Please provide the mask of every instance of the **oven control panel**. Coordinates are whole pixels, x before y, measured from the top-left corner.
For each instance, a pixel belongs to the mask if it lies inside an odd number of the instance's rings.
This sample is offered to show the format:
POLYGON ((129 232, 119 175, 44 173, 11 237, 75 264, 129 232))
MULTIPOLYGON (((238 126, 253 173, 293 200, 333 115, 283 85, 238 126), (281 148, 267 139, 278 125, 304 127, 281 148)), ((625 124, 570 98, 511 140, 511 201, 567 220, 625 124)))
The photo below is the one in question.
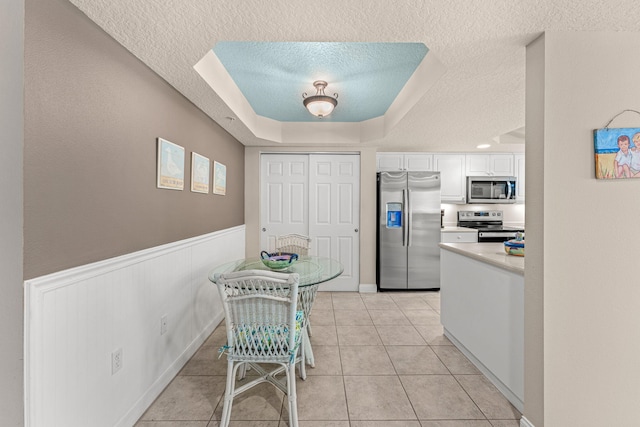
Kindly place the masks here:
POLYGON ((503 211, 497 210, 489 210, 487 211, 458 211, 458 217, 459 221, 481 221, 485 220, 490 221, 501 221, 503 217, 503 211))

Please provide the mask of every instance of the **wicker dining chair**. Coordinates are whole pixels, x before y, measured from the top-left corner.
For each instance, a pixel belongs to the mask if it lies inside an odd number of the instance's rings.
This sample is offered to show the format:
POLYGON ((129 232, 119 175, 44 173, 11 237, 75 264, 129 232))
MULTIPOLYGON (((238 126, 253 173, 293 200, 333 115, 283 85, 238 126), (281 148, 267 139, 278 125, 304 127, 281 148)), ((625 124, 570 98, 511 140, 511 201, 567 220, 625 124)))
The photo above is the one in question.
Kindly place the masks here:
POLYGON ((311 238, 303 235, 294 233, 294 234, 281 235, 276 238, 276 244, 275 250, 278 252, 284 252, 295 253, 299 255, 308 255, 309 253, 311 242, 311 238))
POLYGON ((295 366, 301 346, 303 321, 303 312, 297 310, 299 275, 295 273, 289 274, 260 270, 249 270, 219 275, 216 282, 224 306, 227 344, 220 349, 227 354, 227 375, 223 409, 220 426, 225 427, 229 424, 234 397, 243 392, 263 382, 269 382, 284 392, 288 396, 289 419, 291 427, 298 427, 295 366), (236 388, 235 380, 238 369, 249 366, 258 373, 258 377, 236 388), (279 365, 276 370, 266 371, 262 364, 274 364, 279 365), (277 378, 283 371, 286 378, 277 378))
MULTIPOLYGON (((276 246, 275 248, 276 252, 282 252, 295 253, 299 255, 308 255, 310 250, 311 242, 311 237, 299 234, 294 233, 290 234, 282 235, 276 238, 276 246)), ((304 305, 304 309, 306 310, 307 323, 307 332, 310 337, 312 334, 311 324, 309 318, 312 307, 312 302, 304 305)), ((306 295, 300 295, 304 298, 307 299, 311 296, 304 294, 306 295)), ((315 291, 313 294, 313 299, 315 299, 315 291)))

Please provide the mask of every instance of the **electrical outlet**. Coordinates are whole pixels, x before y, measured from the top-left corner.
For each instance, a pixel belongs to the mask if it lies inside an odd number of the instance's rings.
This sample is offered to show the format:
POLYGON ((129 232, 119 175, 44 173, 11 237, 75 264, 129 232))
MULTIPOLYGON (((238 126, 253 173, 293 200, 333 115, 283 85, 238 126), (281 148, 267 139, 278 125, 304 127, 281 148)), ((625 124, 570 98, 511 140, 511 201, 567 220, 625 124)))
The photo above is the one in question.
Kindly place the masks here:
POLYGON ((113 351, 111 356, 112 366, 112 376, 116 373, 122 368, 123 360, 122 348, 118 348, 117 350, 113 351))
POLYGON ((161 335, 165 334, 167 331, 167 315, 165 315, 161 317, 160 321, 161 325, 160 332, 161 335))

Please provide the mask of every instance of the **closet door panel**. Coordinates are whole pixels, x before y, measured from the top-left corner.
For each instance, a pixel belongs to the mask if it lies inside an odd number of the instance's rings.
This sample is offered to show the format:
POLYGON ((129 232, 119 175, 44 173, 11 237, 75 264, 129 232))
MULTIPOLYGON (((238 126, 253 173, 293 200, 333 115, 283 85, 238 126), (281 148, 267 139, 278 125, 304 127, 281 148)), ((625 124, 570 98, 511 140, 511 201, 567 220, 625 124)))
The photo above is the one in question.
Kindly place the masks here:
POLYGON ((308 193, 309 184, 308 175, 309 155, 298 155, 266 154, 261 156, 261 193, 260 200, 261 222, 261 250, 272 252, 275 248, 275 240, 278 235, 291 233, 308 234, 308 208, 309 204, 308 193))

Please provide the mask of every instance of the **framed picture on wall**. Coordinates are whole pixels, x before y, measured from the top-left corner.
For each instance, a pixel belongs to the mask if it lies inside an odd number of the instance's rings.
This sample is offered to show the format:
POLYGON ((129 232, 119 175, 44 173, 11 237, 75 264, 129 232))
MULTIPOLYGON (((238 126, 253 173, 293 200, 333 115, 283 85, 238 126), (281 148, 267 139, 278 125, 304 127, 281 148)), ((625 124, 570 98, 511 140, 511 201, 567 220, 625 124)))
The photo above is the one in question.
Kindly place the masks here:
POLYGON ((598 179, 613 179, 640 178, 640 128, 604 128, 594 130, 594 138, 596 177, 598 179))
POLYGON ((183 190, 184 186, 184 172, 185 152, 184 148, 165 139, 158 138, 157 145, 157 188, 179 190, 183 190))
POLYGON ((224 195, 226 194, 226 166, 218 162, 214 161, 214 175, 213 194, 224 195))
POLYGON ((210 161, 208 158, 198 154, 199 153, 192 152, 191 169, 191 192, 209 193, 210 173, 210 161))

